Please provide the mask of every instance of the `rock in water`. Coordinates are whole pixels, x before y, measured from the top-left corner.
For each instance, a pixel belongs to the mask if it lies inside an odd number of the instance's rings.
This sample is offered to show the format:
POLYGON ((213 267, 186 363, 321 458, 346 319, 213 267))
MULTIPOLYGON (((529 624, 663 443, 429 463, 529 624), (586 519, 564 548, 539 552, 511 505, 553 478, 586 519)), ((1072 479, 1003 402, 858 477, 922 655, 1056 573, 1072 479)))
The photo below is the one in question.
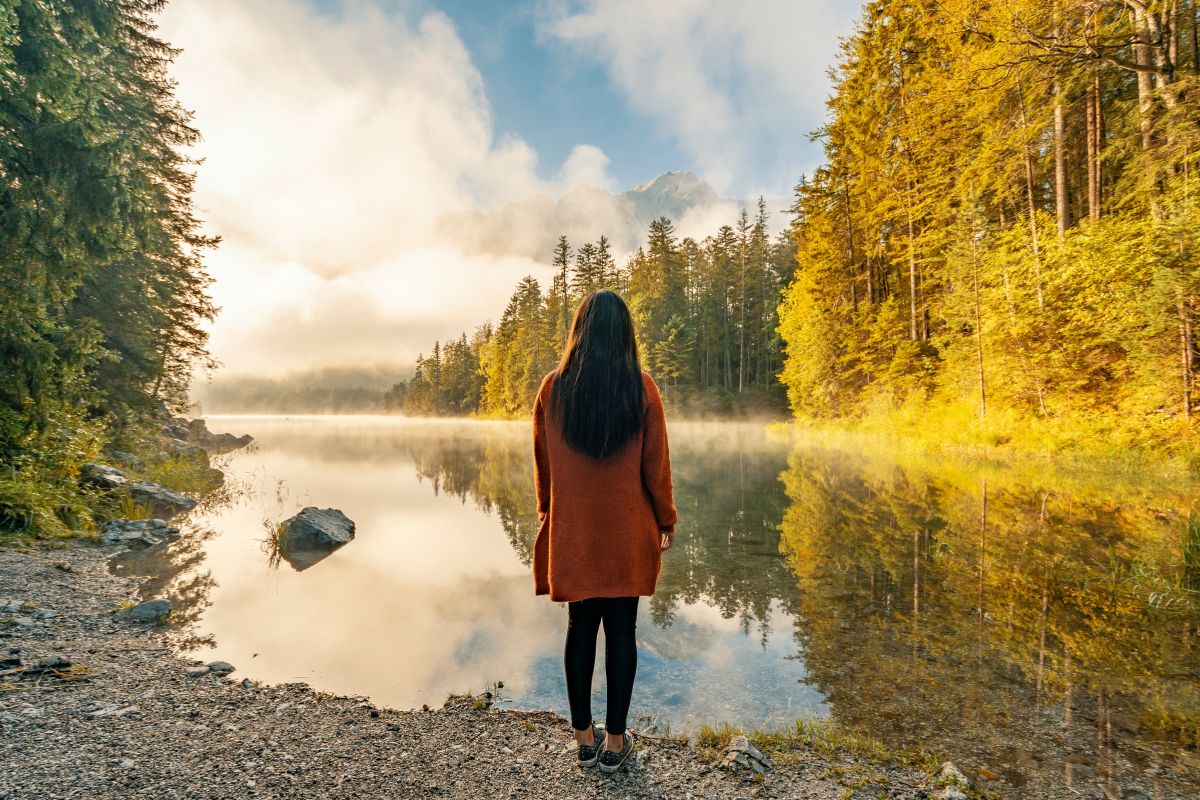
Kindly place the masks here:
POLYGON ((297 571, 310 567, 353 539, 355 534, 355 524, 338 509, 319 509, 315 507, 306 507, 293 517, 281 524, 278 542, 280 555, 297 571))

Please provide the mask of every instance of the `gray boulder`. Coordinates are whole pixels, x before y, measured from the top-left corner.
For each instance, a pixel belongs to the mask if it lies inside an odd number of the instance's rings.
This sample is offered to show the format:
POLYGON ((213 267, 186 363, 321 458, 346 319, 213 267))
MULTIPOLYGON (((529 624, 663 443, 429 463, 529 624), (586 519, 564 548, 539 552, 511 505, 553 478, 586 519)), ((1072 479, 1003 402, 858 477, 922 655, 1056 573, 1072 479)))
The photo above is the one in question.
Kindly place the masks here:
POLYGON ((80 470, 80 482, 103 489, 115 489, 126 485, 127 480, 124 472, 109 466, 95 463, 83 464, 80 470))
POLYGON ((147 507, 153 517, 165 520, 179 513, 190 510, 195 507, 196 501, 157 484, 139 481, 135 481, 128 484, 131 495, 136 502, 147 507))
POLYGON ((338 509, 319 509, 315 507, 306 507, 296 515, 281 524, 278 545, 280 556, 298 571, 308 568, 352 540, 355 534, 355 523, 338 509))
POLYGON ((224 676, 230 674, 235 671, 235 667, 227 662, 221 661, 214 661, 207 664, 206 667, 212 674, 219 676, 224 676))
POLYGON ((236 436, 229 433, 214 433, 208 430, 206 422, 202 417, 190 420, 177 417, 171 419, 163 428, 164 433, 174 439, 193 444, 210 451, 223 452, 240 448, 250 444, 254 439, 249 435, 236 436))
POLYGON ((185 496, 154 483, 128 480, 124 472, 105 465, 90 463, 84 465, 80 471, 80 482, 106 490, 112 490, 127 487, 134 501, 149 508, 152 516, 164 519, 194 507, 196 502, 185 496))
POLYGON ((142 460, 134 454, 124 451, 114 450, 109 454, 112 460, 135 469, 140 469, 143 465, 142 460))
POLYGON ((169 526, 163 520, 157 519, 138 520, 118 519, 106 523, 101 530, 101 542, 106 545, 117 544, 149 547, 179 538, 179 528, 169 526))
POLYGON ((156 623, 171 613, 172 607, 171 600, 158 598, 140 603, 124 611, 124 616, 131 621, 156 623))

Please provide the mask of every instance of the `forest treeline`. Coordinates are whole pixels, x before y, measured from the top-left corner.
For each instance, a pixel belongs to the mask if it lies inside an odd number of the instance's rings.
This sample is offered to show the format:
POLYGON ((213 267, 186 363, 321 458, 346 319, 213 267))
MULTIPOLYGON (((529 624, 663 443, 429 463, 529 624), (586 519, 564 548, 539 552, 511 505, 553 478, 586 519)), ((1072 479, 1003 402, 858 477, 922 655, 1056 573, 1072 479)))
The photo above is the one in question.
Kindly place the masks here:
POLYGON ((193 164, 180 150, 198 140, 188 114, 176 102, 168 69, 175 52, 154 35, 153 17, 162 3, 135 0, 59 0, 0 4, 0 472, 0 531, 36 529, 44 533, 87 526, 90 506, 76 480, 79 466, 120 431, 153 419, 162 407, 184 404, 193 364, 207 363, 206 335, 200 324, 214 316, 201 257, 216 242, 200 233, 192 208, 193 164))
POLYGON ((793 234, 800 266, 784 297, 779 319, 787 350, 782 375, 793 411, 801 417, 879 422, 936 438, 981 437, 986 442, 1058 448, 1102 441, 1124 448, 1182 443, 1196 409, 1195 385, 1197 292, 1200 287, 1200 52, 1196 1, 1162 3, 1120 0, 983 5, 967 0, 936 2, 869 2, 855 33, 842 44, 828 124, 819 131, 827 162, 798 187, 793 234))
POLYGON ((385 397, 385 408, 412 414, 502 416, 527 415, 542 377, 555 366, 568 336, 571 317, 580 299, 596 289, 608 288, 625 298, 634 320, 642 364, 660 382, 666 401, 675 408, 698 413, 760 412, 785 408, 785 397, 777 376, 783 356, 777 314, 781 293, 791 280, 797 262, 790 233, 771 239, 764 202, 760 198, 754 218, 744 209, 737 220, 700 241, 676 235, 672 222, 664 217, 650 223, 646 244, 618 267, 606 238, 574 247, 562 236, 553 255, 554 275, 545 292, 532 275, 521 279, 496 325, 485 321, 469 335, 434 344, 428 356, 421 354, 412 377, 396 384, 385 397))
POLYGON ((795 417, 953 441, 1058 449, 1101 441, 1119 448, 1170 447, 1187 440, 1195 399, 1197 291, 1200 287, 1200 51, 1196 1, 1150 5, 1131 0, 1065 4, 1023 2, 990 9, 965 0, 936 3, 869 2, 854 32, 842 44, 827 124, 813 135, 823 142, 826 163, 798 185, 790 228, 779 240, 768 243, 761 211, 700 241, 676 240, 666 219, 652 224, 646 245, 619 269, 602 243, 572 250, 564 239, 554 257, 557 273, 545 294, 530 276, 519 285, 496 328, 486 324, 423 355, 414 377, 389 392, 388 407, 410 413, 522 415, 542 374, 554 365, 572 305, 589 289, 604 285, 623 293, 634 312, 644 363, 677 405, 727 411, 746 403, 781 403, 782 386, 795 417))

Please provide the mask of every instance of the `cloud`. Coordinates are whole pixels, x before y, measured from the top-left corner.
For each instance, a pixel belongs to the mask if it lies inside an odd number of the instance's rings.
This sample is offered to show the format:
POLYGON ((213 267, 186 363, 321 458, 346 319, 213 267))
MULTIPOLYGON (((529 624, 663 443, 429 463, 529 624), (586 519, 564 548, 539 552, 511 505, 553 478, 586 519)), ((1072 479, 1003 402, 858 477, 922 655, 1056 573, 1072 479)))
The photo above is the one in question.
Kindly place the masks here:
POLYGON ((203 137, 194 154, 203 159, 196 183, 196 206, 209 231, 223 236, 222 248, 206 257, 221 314, 212 332, 212 351, 232 371, 269 372, 361 361, 407 363, 433 343, 495 316, 521 275, 549 271, 539 260, 477 252, 467 255, 439 224, 445 214, 459 210, 497 208, 515 199, 611 185, 605 153, 590 145, 576 146, 552 182, 537 178, 537 154, 520 138, 496 139, 482 78, 449 18, 438 12, 416 16, 346 0, 335 16, 324 16, 303 0, 177 0, 161 15, 160 35, 183 50, 173 69, 179 99, 192 111, 203 137))
POLYGON ((768 193, 784 193, 811 164, 802 163, 810 151, 801 142, 825 118, 826 70, 836 59, 837 41, 830 31, 849 32, 860 5, 837 0, 764 0, 750 4, 737 0, 687 0, 683 2, 644 3, 639 0, 549 0, 541 6, 540 32, 603 64, 637 110, 652 117, 696 159, 703 176, 720 190, 728 190, 737 176, 754 173, 779 175, 778 184, 760 188, 768 193))
MULTIPOLYGON (((160 34, 182 51, 173 68, 178 96, 202 134, 195 197, 199 215, 224 244, 206 258, 220 315, 212 330, 211 350, 230 372, 268 375, 329 366, 409 364, 436 339, 444 340, 499 314, 517 281, 526 273, 548 281, 550 251, 561 232, 577 244, 607 234, 619 254, 635 249, 645 235, 645 221, 615 189, 607 155, 595 145, 579 142, 547 180, 539 177, 537 153, 520 137, 496 137, 484 81, 450 19, 440 12, 418 13, 357 0, 342 0, 334 15, 323 14, 305 0, 174 0, 160 17, 160 34)), ((678 219, 708 220, 714 213, 708 200, 678 219)), ((683 221, 680 230, 709 233, 683 221)))

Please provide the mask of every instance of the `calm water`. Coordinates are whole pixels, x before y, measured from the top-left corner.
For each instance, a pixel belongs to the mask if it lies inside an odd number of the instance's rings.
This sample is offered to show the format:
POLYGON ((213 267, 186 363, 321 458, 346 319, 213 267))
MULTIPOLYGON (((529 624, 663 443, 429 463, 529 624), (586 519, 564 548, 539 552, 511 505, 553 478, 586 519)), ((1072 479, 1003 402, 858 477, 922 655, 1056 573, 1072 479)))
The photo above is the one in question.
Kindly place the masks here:
MULTIPOLYGON (((822 717, 901 749, 934 749, 974 776, 981 767, 1001 777, 985 785, 1007 797, 1199 797, 1200 786, 1200 536, 1186 532, 1194 494, 1111 480, 1052 481, 1045 475, 892 461, 788 443, 751 424, 671 426, 670 431, 679 525, 654 598, 642 600, 635 712, 645 725, 682 730, 710 721, 776 729, 802 717, 822 717)), ((180 610, 176 641, 199 657, 228 660, 245 676, 270 682, 305 681, 321 690, 362 695, 392 706, 440 705, 446 695, 504 681, 503 699, 515 707, 567 710, 560 660, 566 607, 533 596, 529 565, 536 520, 527 423, 447 422, 367 417, 224 417, 210 419, 211 429, 254 434, 257 445, 229 456, 230 492, 211 499, 184 521, 185 537, 157 551, 120 557, 113 568, 148 576, 147 591, 171 596, 180 610), (268 529, 305 505, 340 508, 357 523, 357 539, 308 570, 271 566, 262 542, 268 529)), ((603 691, 597 690, 593 713, 603 719, 603 691)))

